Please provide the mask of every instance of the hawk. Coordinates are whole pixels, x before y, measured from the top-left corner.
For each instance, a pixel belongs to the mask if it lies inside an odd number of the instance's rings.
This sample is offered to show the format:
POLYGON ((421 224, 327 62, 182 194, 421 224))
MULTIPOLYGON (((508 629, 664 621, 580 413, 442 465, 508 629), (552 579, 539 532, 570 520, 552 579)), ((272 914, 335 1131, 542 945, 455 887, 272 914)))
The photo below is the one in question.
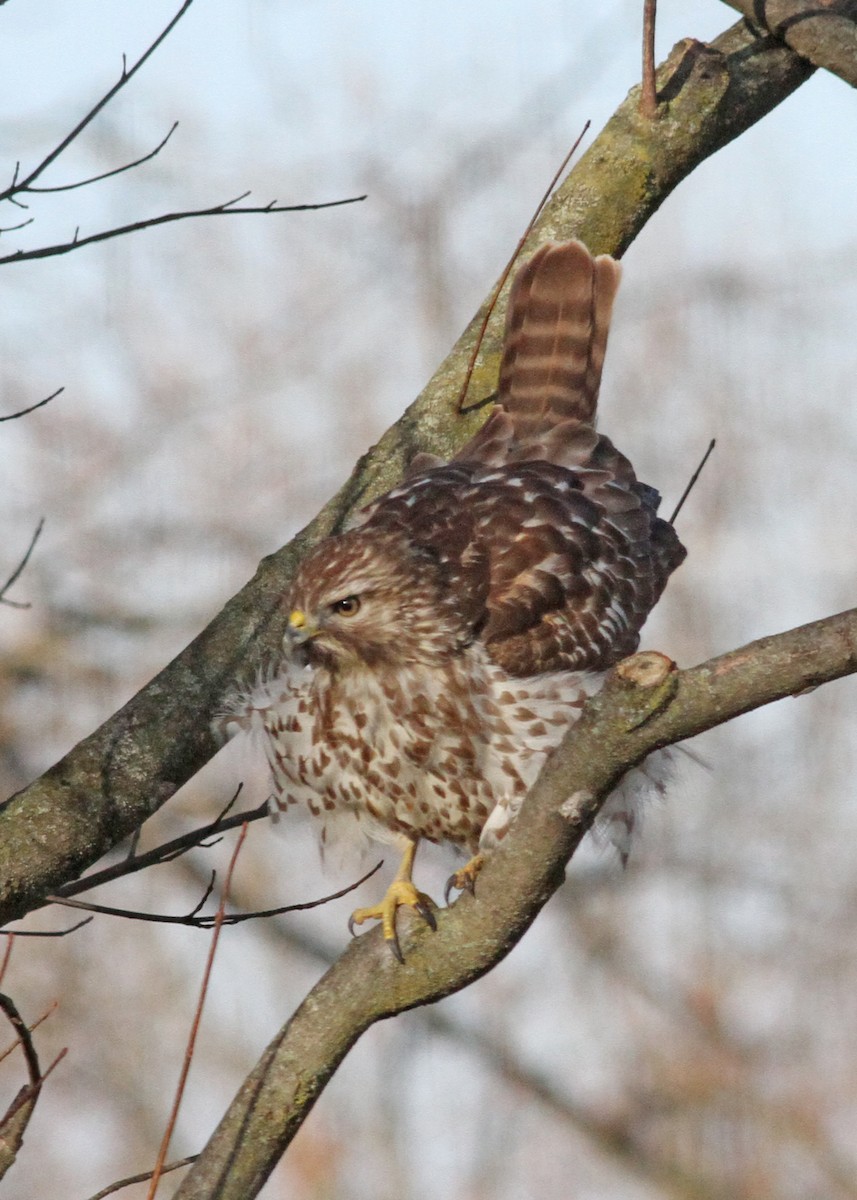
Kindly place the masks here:
MULTIPOLYGON (((543 245, 517 274, 511 289, 496 404, 484 427, 444 466, 422 459, 402 483, 358 513, 344 532, 326 538, 304 559, 285 598, 289 627, 282 664, 229 703, 219 722, 223 731, 254 731, 264 747, 276 807, 306 806, 320 822, 323 846, 339 838, 399 843, 402 865, 381 904, 354 912, 351 925, 378 918, 397 958, 396 909, 412 905, 433 925, 430 902, 411 882, 419 840, 454 843, 475 857, 450 883, 471 887, 483 856, 503 839, 543 764, 610 667, 637 649, 641 627, 685 553, 671 524, 658 517, 659 493, 637 480, 630 462, 594 427, 600 380, 620 265, 609 256, 593 257, 580 241, 543 245)), ((626 857, 634 810, 624 793, 612 797, 613 839, 626 857)))

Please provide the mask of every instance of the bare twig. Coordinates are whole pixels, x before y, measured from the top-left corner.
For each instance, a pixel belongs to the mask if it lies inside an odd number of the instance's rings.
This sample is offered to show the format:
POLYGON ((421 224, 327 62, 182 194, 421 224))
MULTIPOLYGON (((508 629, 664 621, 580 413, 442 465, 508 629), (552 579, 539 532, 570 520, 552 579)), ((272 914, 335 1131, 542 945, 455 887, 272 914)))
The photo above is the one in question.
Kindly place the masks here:
POLYGON ((48 404, 65 390, 64 387, 60 387, 54 393, 31 405, 22 410, 19 410, 11 414, 0 416, 0 423, 12 420, 18 419, 48 404))
MULTIPOLYGON (((87 178, 64 184, 36 186, 36 182, 50 165, 56 161, 92 121, 130 80, 167 37, 194 0, 186 0, 171 20, 136 62, 129 69, 124 54, 122 71, 118 80, 96 103, 61 141, 28 173, 22 176, 20 162, 16 164, 11 182, 5 190, 0 191, 0 198, 22 209, 28 208, 21 197, 28 194, 46 194, 68 192, 127 172, 151 160, 162 151, 179 125, 175 121, 167 133, 153 149, 135 159, 87 178)), ((366 198, 362 196, 317 204, 281 205, 275 201, 265 205, 238 206, 251 193, 247 192, 231 201, 202 209, 166 213, 81 237, 77 228, 69 241, 23 250, 0 257, 0 265, 58 256, 100 242, 180 220, 223 215, 264 214, 315 210, 353 203, 366 198)), ((32 223, 31 217, 0 232, 12 232, 32 223)))
POLYGON ((41 1077, 38 1057, 28 1028, 11 998, 4 994, 0 994, 0 1008, 5 1014, 16 1034, 18 1042, 21 1046, 26 1063, 31 1084, 36 1085, 41 1077))
POLYGON ((112 866, 71 881, 56 889, 55 895, 66 900, 75 895, 157 864, 169 862, 195 847, 216 844, 207 840, 220 837, 224 833, 243 824, 270 817, 269 805, 265 802, 254 809, 243 811, 228 817, 221 815, 215 821, 160 845, 142 854, 129 856, 112 866))
POLYGON ((458 401, 458 412, 463 413, 468 411, 464 406, 474 369, 490 319, 494 311, 501 292, 515 264, 523 246, 530 235, 536 222, 590 126, 591 122, 587 119, 580 133, 555 173, 548 187, 540 200, 504 269, 488 303, 465 373, 458 401))
POLYGON ((222 895, 214 921, 213 932, 198 1001, 191 1028, 173 1104, 153 1171, 147 1200, 154 1200, 179 1111, 192 1059, 211 974, 222 928, 226 922, 225 909, 228 900, 234 869, 248 831, 246 822, 242 827, 228 867, 222 895))
POLYGON ((178 127, 179 122, 175 121, 163 139, 150 151, 144 155, 134 160, 91 177, 68 184, 45 187, 29 187, 25 190, 31 193, 44 194, 66 192, 87 186, 116 176, 140 166, 156 157, 166 145, 178 127))
POLYGON ((35 190, 32 186, 48 167, 59 158, 97 116, 129 82, 169 35, 190 7, 194 0, 186 0, 169 22, 136 62, 129 69, 123 54, 123 68, 118 80, 92 107, 65 137, 24 178, 19 178, 19 169, 17 165, 11 185, 0 193, 0 201, 7 200, 21 204, 14 198, 22 193, 35 190))
POLYGON ((642 80, 640 98, 640 112, 645 118, 652 119, 657 115, 657 99, 655 65, 655 37, 657 0, 644 0, 642 58, 642 80))
POLYGON ((36 1082, 32 1083, 21 1089, 10 1105, 0 1122, 0 1144, 3 1140, 3 1132, 14 1116, 19 1113, 36 1099, 44 1082, 68 1053, 68 1048, 64 1047, 55 1057, 36 1082))
POLYGON ((690 494, 716 445, 716 439, 712 438, 699 464, 692 475, 681 496, 672 514, 669 519, 669 524, 674 525, 677 518, 685 502, 690 494))
POLYGON ((17 231, 26 227, 34 222, 35 218, 29 217, 14 225, 8 226, 0 227, 0 234, 3 234, 17 231))
POLYGON ((58 930, 10 930, 0 929, 0 935, 9 938, 10 942, 15 938, 21 937, 34 938, 56 938, 68 936, 92 922, 94 918, 90 916, 79 921, 68 927, 58 930))
MULTIPOLYGON (((207 900, 213 885, 213 878, 206 893, 190 913, 183 915, 152 914, 70 899, 59 895, 49 895, 45 898, 47 902, 99 914, 155 923, 175 924, 201 929, 211 929, 221 924, 234 925, 250 920, 269 917, 319 907, 341 898, 358 888, 380 869, 383 862, 379 862, 358 880, 335 892, 311 901, 281 906, 265 910, 231 914, 220 916, 220 910, 214 915, 199 915, 199 911, 207 900)), ((17 934, 21 931, 13 930, 8 932, 17 934)))
POLYGON ((182 220, 204 217, 266 214, 311 211, 337 207, 366 200, 365 194, 333 201, 312 204, 280 205, 275 201, 262 205, 235 207, 251 193, 247 192, 232 200, 203 209, 179 211, 141 220, 79 238, 77 229, 71 240, 46 247, 40 247, 30 250, 20 250, 8 255, 0 256, 0 265, 27 261, 60 255, 103 241, 182 220))
POLYGON ((44 518, 40 518, 26 551, 17 566, 0 589, 0 602, 15 608, 30 608, 29 603, 13 601, 6 598, 6 593, 20 577, 26 567, 44 526, 44 518))
POLYGON ((1 987, 10 961, 15 939, 14 935, 10 935, 4 949, 2 960, 0 963, 0 985, 1 987))
MULTIPOLYGON (((99 1191, 89 1198, 89 1200, 103 1200, 107 1197, 126 1187, 151 1180, 153 1176, 153 1171, 146 1171, 114 1182, 99 1191)), ((197 1155, 192 1155, 161 1166, 160 1172, 161 1176, 185 1166, 189 1165, 196 1161, 197 1155)))
MULTIPOLYGON (((58 1001, 54 1000, 42 1014, 27 1027, 30 1035, 54 1013, 58 1007, 58 1001)), ((0 1061, 2 1061, 10 1055, 17 1048, 20 1043, 20 1037, 4 1050, 0 1052, 0 1061)))
POLYGON ((0 1008, 6 1015, 16 1034, 24 1055, 28 1073, 29 1083, 20 1089, 0 1120, 0 1177, 2 1177, 14 1161, 44 1082, 53 1069, 66 1054, 65 1048, 59 1053, 45 1072, 41 1071, 31 1033, 11 998, 4 994, 0 994, 0 1008))

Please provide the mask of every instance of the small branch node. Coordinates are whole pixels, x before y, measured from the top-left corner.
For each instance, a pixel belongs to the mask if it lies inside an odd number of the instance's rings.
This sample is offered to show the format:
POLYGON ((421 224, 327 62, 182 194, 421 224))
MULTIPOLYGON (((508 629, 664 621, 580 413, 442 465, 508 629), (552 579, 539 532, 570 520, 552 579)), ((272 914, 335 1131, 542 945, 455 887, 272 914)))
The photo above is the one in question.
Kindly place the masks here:
POLYGON ((595 794, 588 790, 582 789, 574 792, 561 804, 558 811, 563 818, 569 821, 574 821, 579 817, 582 809, 592 803, 595 799, 595 794))
POLYGON ((634 655, 620 662, 616 668, 617 675, 625 681, 639 687, 652 688, 662 685, 677 669, 676 665, 668 656, 656 651, 646 651, 634 655))

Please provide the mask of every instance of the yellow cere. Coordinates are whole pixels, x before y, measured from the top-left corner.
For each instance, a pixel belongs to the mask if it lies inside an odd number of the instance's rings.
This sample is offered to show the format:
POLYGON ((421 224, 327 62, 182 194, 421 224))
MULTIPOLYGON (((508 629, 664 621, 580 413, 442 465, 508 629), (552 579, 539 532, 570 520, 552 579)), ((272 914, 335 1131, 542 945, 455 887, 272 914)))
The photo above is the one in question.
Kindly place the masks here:
POLYGON ((303 629, 306 623, 306 619, 305 615, 301 610, 295 609, 290 613, 289 620, 289 625, 294 629, 303 629))

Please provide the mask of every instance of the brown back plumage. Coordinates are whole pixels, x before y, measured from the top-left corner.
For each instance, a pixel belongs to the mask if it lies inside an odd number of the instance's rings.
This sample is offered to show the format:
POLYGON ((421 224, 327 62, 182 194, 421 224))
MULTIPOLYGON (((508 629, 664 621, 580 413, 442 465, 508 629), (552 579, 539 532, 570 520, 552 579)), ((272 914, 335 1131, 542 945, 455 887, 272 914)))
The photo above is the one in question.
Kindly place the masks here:
POLYGON ((415 473, 364 512, 353 523, 401 535, 434 558, 444 578, 442 593, 452 595, 469 637, 479 636, 493 661, 517 677, 559 670, 601 670, 636 649, 642 624, 685 553, 671 525, 657 517, 658 491, 638 481, 630 462, 594 425, 611 313, 620 277, 620 264, 606 256, 594 258, 580 242, 544 245, 519 271, 511 288, 497 403, 487 422, 451 463, 415 473))

